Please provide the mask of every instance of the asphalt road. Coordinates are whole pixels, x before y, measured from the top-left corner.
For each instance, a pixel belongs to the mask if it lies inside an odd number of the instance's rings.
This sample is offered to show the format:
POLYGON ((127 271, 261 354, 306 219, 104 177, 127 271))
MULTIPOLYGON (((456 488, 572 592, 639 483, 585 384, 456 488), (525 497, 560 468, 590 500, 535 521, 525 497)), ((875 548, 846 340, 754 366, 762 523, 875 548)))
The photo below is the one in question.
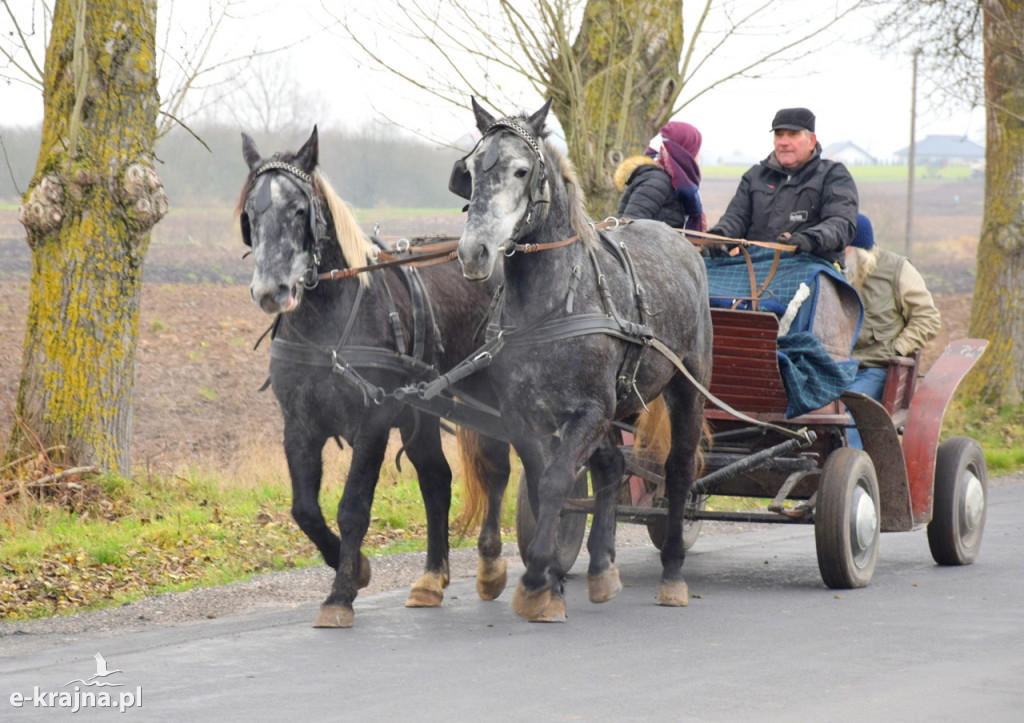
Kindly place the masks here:
POLYGON ((924 531, 884 534, 877 571, 868 588, 837 593, 824 587, 817 571, 812 528, 784 526, 700 539, 685 565, 692 598, 689 608, 660 608, 652 603, 660 566, 653 546, 622 550, 618 562, 626 589, 613 601, 599 606, 586 601, 583 555, 567 588, 569 621, 560 625, 529 624, 516 618, 510 608, 511 588, 495 602, 480 602, 470 581, 454 582, 441 609, 405 610, 405 590, 361 597, 356 604, 356 627, 348 630, 313 630, 316 605, 120 635, 104 633, 0 655, 0 720, 35 719, 61 713, 84 719, 165 721, 216 720, 618 721, 637 720, 774 721, 1020 721, 1024 710, 1024 482, 992 486, 983 548, 975 565, 944 569, 932 563, 924 531), (83 687, 97 669, 96 652, 102 655, 117 687, 83 687), (108 692, 113 703, 125 702, 124 714, 91 706, 81 692, 108 692), (60 691, 71 706, 76 687, 83 709, 61 708, 60 691))

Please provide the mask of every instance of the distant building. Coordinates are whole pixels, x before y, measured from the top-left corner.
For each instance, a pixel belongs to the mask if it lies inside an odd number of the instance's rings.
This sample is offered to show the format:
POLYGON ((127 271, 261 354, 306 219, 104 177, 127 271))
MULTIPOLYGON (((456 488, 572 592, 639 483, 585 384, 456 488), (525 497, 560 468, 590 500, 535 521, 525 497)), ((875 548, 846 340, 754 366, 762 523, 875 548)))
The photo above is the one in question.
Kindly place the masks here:
POLYGON ((827 159, 843 163, 846 165, 876 165, 878 160, 855 144, 850 141, 841 141, 829 145, 824 148, 822 152, 822 156, 827 159))
MULTIPOLYGON (((985 148, 960 135, 929 135, 915 144, 915 163, 926 165, 969 165, 985 159, 985 148)), ((909 146, 895 152, 895 156, 902 162, 906 163, 909 152, 909 146)))

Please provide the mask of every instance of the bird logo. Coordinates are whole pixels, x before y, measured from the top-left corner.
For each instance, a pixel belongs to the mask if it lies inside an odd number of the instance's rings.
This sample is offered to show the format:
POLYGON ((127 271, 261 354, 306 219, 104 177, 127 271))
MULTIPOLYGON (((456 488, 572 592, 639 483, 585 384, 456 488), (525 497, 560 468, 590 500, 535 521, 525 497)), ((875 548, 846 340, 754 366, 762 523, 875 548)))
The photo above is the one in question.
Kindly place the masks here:
POLYGON ((96 673, 88 679, 75 679, 64 685, 64 688, 74 683, 81 683, 88 686, 109 687, 116 687, 124 685, 123 683, 106 682, 105 680, 99 680, 114 674, 124 672, 119 669, 109 670, 106 661, 101 654, 97 652, 94 656, 96 663, 96 673))

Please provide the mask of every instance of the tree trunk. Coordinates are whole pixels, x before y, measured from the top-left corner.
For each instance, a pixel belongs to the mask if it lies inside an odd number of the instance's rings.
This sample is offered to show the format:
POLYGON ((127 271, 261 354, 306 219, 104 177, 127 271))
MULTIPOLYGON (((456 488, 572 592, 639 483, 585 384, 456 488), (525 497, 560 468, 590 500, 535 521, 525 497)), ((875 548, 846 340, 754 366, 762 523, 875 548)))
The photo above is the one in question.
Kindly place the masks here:
POLYGON ((683 46, 682 0, 588 0, 579 33, 571 49, 572 58, 559 57, 546 74, 554 111, 563 124, 570 157, 575 160, 591 214, 597 217, 615 214, 618 197, 610 178, 624 157, 642 153, 650 139, 670 117, 683 46))
POLYGON ((1001 405, 1018 404, 1024 401, 1024 92, 1024 47, 1019 30, 1024 27, 1024 4, 1007 0, 984 0, 985 86, 987 112, 985 209, 977 257, 977 274, 971 312, 970 335, 990 340, 989 348, 964 383, 964 395, 985 404, 1001 405))
POLYGON ((143 261, 152 227, 166 213, 167 201, 153 165, 158 99, 155 50, 156 0, 57 0, 45 66, 43 137, 36 172, 20 211, 33 259, 27 327, 15 423, 9 457, 43 448, 63 448, 62 463, 89 464, 127 475, 130 471, 131 412, 143 261))

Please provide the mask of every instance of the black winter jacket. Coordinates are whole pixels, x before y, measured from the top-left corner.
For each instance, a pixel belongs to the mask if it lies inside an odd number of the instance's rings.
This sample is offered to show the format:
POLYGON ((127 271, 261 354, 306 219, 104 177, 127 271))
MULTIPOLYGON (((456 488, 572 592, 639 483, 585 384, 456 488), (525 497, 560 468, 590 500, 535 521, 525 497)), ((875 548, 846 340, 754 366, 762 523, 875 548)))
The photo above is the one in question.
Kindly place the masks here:
POLYGON ((788 242, 798 246, 801 251, 814 253, 831 261, 842 260, 845 248, 855 235, 859 200, 857 189, 852 177, 844 164, 821 158, 821 147, 819 143, 810 159, 797 169, 786 169, 779 164, 773 153, 744 174, 735 195, 720 220, 709 232, 733 238, 775 242, 784 231, 793 234, 788 242))
POLYGON ((630 176, 620 199, 617 216, 634 219, 652 219, 661 221, 675 228, 684 228, 688 217, 673 188, 669 174, 659 166, 651 164, 644 164, 637 167, 630 176))

